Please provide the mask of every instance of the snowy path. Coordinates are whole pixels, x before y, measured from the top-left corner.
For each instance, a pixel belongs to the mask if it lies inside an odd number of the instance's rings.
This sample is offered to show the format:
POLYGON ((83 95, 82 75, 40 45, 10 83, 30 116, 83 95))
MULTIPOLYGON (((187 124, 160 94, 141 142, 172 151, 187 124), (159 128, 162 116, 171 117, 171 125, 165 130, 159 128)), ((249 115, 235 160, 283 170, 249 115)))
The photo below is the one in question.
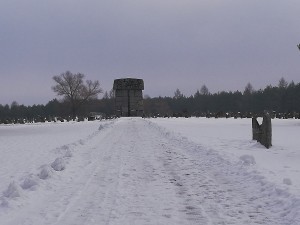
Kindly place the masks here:
POLYGON ((299 217, 300 201, 289 194, 275 187, 257 174, 247 171, 242 164, 235 164, 225 160, 215 152, 193 143, 178 135, 170 133, 157 125, 147 120, 136 118, 123 118, 111 123, 101 126, 99 130, 69 147, 70 153, 65 157, 66 167, 63 171, 53 171, 51 178, 40 181, 38 188, 22 191, 21 199, 16 198, 5 200, 0 209, 0 224, 7 225, 14 224, 55 224, 59 225, 108 224, 114 225, 153 224, 258 224, 299 224, 299 217))

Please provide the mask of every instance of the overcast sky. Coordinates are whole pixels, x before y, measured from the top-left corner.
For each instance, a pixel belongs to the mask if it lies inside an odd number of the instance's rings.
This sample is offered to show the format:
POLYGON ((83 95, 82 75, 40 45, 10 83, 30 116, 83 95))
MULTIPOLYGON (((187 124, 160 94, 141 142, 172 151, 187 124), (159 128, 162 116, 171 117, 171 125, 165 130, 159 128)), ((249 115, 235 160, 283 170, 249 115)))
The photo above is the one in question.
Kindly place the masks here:
POLYGON ((300 41, 300 0, 294 0, 117 0, 0 0, 0 104, 10 104, 13 100, 25 105, 44 104, 56 97, 50 87, 54 84, 52 77, 68 70, 74 73, 80 72, 85 74, 87 79, 99 80, 104 91, 109 91, 112 87, 114 79, 129 77, 145 79, 145 93, 151 96, 172 96, 177 87, 186 95, 194 94, 204 83, 210 92, 243 90, 249 81, 255 89, 263 88, 267 85, 276 85, 282 76, 288 81, 300 82, 300 52, 296 46, 300 41))

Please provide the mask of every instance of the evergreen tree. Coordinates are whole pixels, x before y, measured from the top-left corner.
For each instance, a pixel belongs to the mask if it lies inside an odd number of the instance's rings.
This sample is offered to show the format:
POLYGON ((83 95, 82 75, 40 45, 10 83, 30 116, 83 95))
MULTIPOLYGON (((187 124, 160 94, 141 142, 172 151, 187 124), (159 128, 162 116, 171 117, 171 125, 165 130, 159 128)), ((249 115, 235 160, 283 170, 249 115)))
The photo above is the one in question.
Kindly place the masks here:
POLYGON ((279 80, 278 87, 282 89, 286 89, 288 87, 288 83, 283 77, 279 80))
POLYGON ((179 89, 177 88, 174 93, 174 97, 175 99, 179 99, 183 97, 183 95, 179 89))
POLYGON ((246 84, 248 85, 245 86, 244 92, 244 95, 249 95, 253 93, 254 91, 254 89, 251 83, 250 82, 246 84))
POLYGON ((207 87, 205 86, 207 85, 203 85, 200 90, 200 94, 204 95, 208 95, 209 93, 209 91, 207 87))

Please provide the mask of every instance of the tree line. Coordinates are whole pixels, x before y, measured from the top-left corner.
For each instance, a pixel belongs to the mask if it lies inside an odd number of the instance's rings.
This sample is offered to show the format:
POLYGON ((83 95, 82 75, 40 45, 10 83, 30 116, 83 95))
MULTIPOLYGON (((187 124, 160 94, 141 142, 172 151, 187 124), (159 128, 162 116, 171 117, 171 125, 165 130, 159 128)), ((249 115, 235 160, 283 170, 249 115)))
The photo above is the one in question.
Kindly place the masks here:
POLYGON ((259 114, 267 110, 272 112, 273 111, 278 113, 291 114, 300 112, 300 83, 296 84, 293 81, 289 83, 282 77, 279 81, 277 86, 273 86, 269 85, 263 89, 255 90, 250 82, 247 84, 243 92, 239 91, 232 92, 232 91, 227 92, 223 91, 211 94, 205 84, 193 95, 189 96, 184 96, 179 89, 176 90, 173 97, 163 97, 145 99, 145 112, 149 113, 153 115, 157 114, 162 115, 171 115, 173 114, 201 116, 206 115, 209 113, 214 114, 218 113, 222 115, 227 112, 248 114, 246 113, 259 114))
MULTIPOLYGON (((191 96, 186 96, 177 88, 172 97, 154 97, 144 96, 144 108, 145 116, 203 116, 209 113, 222 115, 227 112, 244 113, 260 113, 265 110, 274 111, 278 113, 300 113, 300 83, 288 82, 282 77, 276 86, 269 85, 263 89, 255 90, 250 83, 246 84, 244 91, 227 92, 223 91, 216 93, 210 93, 208 88, 204 85, 191 96)), ((25 118, 29 121, 38 118, 51 118, 55 117, 72 118, 76 116, 88 116, 90 112, 100 112, 108 116, 114 116, 114 95, 113 90, 104 93, 103 97, 100 100, 97 96, 102 90, 98 81, 93 82, 89 81, 84 85, 82 74, 74 74, 67 72, 54 77, 55 84, 52 88, 54 92, 63 97, 62 99, 54 99, 50 101, 45 105, 39 105, 25 106, 14 102, 10 105, 0 105, 0 120, 13 119, 21 119, 25 118), (63 76, 68 77, 71 84, 70 78, 79 78, 76 83, 77 91, 71 87, 65 90, 66 82, 62 80, 63 76)))

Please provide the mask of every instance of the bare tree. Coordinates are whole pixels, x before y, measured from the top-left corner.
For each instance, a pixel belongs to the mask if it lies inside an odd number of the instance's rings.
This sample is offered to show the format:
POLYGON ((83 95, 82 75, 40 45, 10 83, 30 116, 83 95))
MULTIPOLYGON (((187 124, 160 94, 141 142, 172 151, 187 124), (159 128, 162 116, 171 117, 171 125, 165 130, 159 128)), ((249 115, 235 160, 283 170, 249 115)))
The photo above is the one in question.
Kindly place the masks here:
POLYGON ((74 74, 67 70, 66 72, 56 76, 53 76, 53 80, 57 83, 51 89, 58 94, 56 95, 63 96, 64 100, 70 102, 73 117, 75 117, 77 111, 82 105, 82 104, 91 99, 96 99, 99 93, 102 93, 102 88, 101 90, 99 81, 86 80, 86 83, 84 83, 84 74, 80 73, 74 74))
POLYGON ((109 91, 108 96, 110 99, 114 99, 115 97, 115 90, 113 88, 109 91))
POLYGON ((107 91, 105 91, 103 96, 102 99, 109 99, 109 96, 107 91))

